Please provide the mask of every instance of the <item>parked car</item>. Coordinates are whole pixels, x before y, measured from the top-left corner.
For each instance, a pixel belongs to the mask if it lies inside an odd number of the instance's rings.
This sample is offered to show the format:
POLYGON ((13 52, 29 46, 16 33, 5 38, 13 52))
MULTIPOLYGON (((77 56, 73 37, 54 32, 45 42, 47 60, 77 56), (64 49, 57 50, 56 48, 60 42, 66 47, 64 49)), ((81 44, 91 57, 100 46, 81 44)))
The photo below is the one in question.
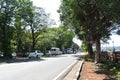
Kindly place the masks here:
POLYGON ((25 54, 24 52, 22 56, 24 57, 28 57, 29 53, 30 52, 25 52, 25 54))
POLYGON ((49 51, 49 54, 54 55, 62 54, 62 51, 59 50, 61 49, 54 47, 50 49, 52 50, 49 51))
POLYGON ((73 49, 71 48, 67 48, 67 52, 68 54, 72 54, 73 53, 73 49))
POLYGON ((35 50, 34 52, 30 52, 28 56, 30 58, 38 58, 44 55, 44 53, 43 53, 39 50, 35 50))

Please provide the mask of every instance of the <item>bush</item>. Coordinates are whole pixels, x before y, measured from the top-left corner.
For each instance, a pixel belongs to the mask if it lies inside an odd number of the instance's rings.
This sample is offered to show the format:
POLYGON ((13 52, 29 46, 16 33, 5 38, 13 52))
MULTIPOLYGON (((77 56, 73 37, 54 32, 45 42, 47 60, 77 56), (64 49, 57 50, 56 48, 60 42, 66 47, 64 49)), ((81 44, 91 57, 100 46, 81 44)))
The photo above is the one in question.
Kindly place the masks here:
POLYGON ((111 61, 110 63, 110 61, 104 64, 103 65, 102 67, 101 65, 101 69, 105 71, 108 71, 113 74, 111 75, 114 76, 119 79, 120 77, 120 73, 119 64, 117 64, 111 61))

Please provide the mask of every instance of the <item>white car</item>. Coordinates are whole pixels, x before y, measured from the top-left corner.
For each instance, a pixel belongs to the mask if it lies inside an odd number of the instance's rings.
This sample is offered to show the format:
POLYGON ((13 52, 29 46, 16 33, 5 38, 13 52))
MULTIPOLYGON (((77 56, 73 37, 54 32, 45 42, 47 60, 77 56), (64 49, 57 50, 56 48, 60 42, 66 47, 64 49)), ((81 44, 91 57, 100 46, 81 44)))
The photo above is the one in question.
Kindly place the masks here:
POLYGON ((35 50, 34 52, 30 52, 28 56, 30 58, 36 58, 40 57, 44 55, 44 53, 43 53, 39 50, 35 50))

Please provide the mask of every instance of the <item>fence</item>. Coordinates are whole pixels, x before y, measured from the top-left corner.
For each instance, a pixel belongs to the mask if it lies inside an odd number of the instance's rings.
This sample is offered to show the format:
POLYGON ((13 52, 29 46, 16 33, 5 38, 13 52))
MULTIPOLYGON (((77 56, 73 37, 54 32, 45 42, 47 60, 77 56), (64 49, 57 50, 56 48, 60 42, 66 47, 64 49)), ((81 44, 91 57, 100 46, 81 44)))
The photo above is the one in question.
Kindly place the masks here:
POLYGON ((100 61, 103 62, 110 61, 114 61, 118 63, 120 63, 120 52, 111 52, 103 51, 105 52, 101 52, 99 56, 100 56, 100 61))

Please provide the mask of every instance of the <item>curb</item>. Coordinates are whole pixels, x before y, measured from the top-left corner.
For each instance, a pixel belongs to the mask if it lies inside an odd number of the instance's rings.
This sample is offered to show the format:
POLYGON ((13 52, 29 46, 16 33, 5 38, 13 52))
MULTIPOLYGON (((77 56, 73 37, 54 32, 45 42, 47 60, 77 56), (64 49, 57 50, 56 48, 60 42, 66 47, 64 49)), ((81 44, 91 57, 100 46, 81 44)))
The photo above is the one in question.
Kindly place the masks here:
POLYGON ((85 60, 82 60, 80 65, 75 75, 75 76, 74 80, 78 80, 80 76, 80 74, 84 61, 85 60))
POLYGON ((78 61, 75 61, 63 71, 55 78, 52 80, 63 80, 64 78, 71 70, 78 61))

